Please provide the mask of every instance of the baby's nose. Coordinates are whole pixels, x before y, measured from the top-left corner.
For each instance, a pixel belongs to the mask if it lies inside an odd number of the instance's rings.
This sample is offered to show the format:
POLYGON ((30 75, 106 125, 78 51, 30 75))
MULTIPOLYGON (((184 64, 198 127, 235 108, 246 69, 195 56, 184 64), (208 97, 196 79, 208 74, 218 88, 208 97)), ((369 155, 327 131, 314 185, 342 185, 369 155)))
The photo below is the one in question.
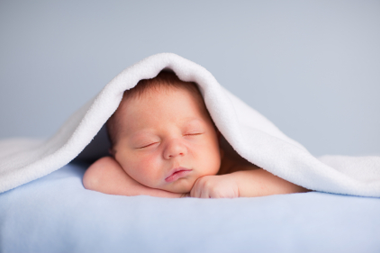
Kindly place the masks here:
POLYGON ((187 149, 183 143, 181 141, 177 140, 171 140, 167 145, 167 146, 164 151, 164 155, 165 159, 170 159, 178 156, 182 156, 186 154, 187 153, 187 149))

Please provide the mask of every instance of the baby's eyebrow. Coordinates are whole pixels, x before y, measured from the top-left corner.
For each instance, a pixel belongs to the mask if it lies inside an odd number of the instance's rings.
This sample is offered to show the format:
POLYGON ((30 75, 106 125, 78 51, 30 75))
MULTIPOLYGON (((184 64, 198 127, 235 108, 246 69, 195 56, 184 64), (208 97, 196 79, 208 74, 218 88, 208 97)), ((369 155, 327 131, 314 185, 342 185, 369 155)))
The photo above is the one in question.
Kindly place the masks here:
POLYGON ((185 128, 190 128, 194 127, 198 128, 199 127, 203 127, 204 123, 203 125, 203 122, 197 119, 192 119, 190 120, 185 122, 184 125, 185 128))
POLYGON ((145 139, 152 138, 152 139, 156 137, 157 136, 152 133, 148 131, 144 130, 140 130, 130 134, 128 137, 131 141, 138 141, 142 139, 145 139))
POLYGON ((187 118, 183 121, 187 124, 193 124, 191 123, 199 124, 197 123, 201 124, 202 122, 200 119, 191 117, 192 118, 187 118))

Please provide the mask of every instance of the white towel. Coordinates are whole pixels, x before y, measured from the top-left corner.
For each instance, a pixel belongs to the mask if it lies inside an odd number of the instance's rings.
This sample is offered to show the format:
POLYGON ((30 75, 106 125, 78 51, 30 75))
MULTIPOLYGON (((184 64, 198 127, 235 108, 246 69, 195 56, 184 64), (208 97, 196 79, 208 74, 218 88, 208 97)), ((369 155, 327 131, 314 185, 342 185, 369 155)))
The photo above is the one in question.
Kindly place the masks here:
POLYGON ((325 156, 318 159, 310 154, 303 146, 286 136, 273 124, 263 116, 222 87, 206 69, 177 55, 169 53, 163 53, 149 57, 126 69, 105 86, 103 90, 68 119, 54 136, 44 141, 23 139, 13 139, 0 142, 0 192, 6 191, 46 175, 60 168, 78 156, 97 134, 107 120, 117 108, 122 98, 123 92, 135 86, 139 80, 153 78, 163 69, 172 69, 182 81, 195 81, 199 86, 207 107, 216 125, 224 137, 241 156, 260 167, 288 181, 312 190, 341 194, 380 197, 380 157, 359 157, 325 156))

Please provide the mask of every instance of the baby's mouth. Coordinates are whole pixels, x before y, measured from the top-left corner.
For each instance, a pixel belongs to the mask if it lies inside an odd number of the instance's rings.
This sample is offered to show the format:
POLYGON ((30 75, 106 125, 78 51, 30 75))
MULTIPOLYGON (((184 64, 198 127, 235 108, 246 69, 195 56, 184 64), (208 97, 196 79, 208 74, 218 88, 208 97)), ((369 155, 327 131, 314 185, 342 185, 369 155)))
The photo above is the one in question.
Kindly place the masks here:
POLYGON ((171 176, 166 177, 165 180, 167 182, 172 182, 177 180, 178 179, 187 175, 191 172, 191 169, 184 168, 180 167, 181 168, 177 168, 173 169, 170 175, 171 176))

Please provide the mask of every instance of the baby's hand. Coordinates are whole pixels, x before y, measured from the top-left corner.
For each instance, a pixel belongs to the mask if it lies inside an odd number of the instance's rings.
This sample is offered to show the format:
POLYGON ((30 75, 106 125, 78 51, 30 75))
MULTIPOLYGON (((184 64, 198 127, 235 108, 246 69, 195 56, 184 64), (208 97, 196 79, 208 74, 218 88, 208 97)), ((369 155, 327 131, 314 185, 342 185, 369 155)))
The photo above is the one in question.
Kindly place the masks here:
POLYGON ((224 175, 206 176, 197 179, 190 193, 190 197, 205 198, 232 198, 239 197, 239 192, 238 185, 232 174, 228 174, 224 175))

